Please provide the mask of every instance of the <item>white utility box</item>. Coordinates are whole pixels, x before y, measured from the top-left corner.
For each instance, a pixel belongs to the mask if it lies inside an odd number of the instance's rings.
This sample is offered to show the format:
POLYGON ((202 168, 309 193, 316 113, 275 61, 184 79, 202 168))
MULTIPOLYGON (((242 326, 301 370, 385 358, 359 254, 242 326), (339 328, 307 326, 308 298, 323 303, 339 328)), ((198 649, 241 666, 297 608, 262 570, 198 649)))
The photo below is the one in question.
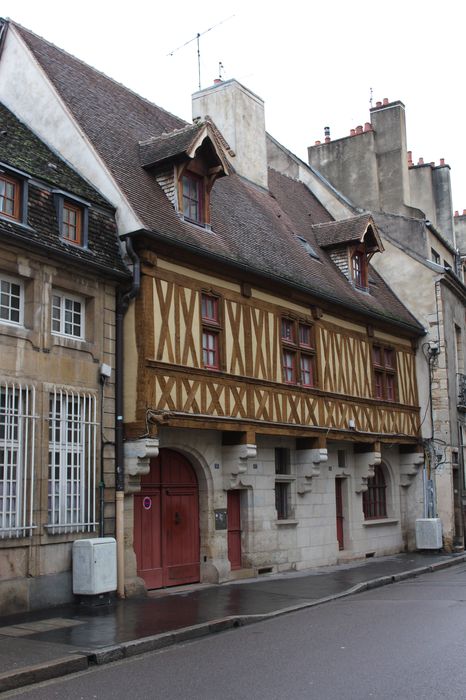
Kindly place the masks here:
POLYGON ((442 524, 440 518, 426 518, 424 519, 417 519, 415 524, 416 532, 416 549, 441 549, 443 544, 442 541, 442 524))
POLYGON ((116 541, 113 537, 78 540, 73 543, 73 593, 80 595, 95 595, 115 591, 117 587, 116 541))

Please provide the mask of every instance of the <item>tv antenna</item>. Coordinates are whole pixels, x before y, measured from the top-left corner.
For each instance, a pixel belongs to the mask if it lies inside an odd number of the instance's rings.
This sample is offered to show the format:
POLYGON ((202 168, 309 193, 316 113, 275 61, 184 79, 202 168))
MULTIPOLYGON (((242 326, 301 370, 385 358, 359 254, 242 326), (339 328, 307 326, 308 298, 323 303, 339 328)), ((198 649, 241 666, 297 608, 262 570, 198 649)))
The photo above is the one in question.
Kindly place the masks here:
POLYGON ((202 32, 198 33, 193 37, 187 41, 183 44, 169 52, 166 56, 172 56, 178 51, 182 49, 194 41, 198 42, 197 43, 198 71, 198 78, 199 90, 201 90, 201 71, 200 48, 200 37, 206 34, 221 25, 233 18, 236 15, 232 15, 225 19, 210 27, 202 32))

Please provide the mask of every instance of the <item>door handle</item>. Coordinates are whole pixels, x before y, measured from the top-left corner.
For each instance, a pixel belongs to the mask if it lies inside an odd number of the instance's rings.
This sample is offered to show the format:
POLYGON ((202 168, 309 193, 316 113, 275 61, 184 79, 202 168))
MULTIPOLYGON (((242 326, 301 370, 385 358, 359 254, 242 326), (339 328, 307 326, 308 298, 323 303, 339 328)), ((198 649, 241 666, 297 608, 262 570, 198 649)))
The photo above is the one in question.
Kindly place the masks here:
POLYGON ((179 512, 175 512, 175 524, 180 524, 181 522, 181 516, 179 512))

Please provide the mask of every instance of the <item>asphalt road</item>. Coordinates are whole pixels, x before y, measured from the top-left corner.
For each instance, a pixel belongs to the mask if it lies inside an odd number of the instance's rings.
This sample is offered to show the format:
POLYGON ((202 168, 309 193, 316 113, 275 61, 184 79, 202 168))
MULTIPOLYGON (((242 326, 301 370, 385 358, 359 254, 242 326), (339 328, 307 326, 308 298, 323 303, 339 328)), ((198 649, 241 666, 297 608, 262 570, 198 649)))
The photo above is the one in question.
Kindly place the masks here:
POLYGON ((46 700, 60 699, 73 700, 159 699, 168 700, 272 700, 285 698, 293 700, 364 700, 371 697, 380 700, 458 700, 466 696, 466 564, 448 569, 250 626, 234 630, 94 669, 35 687, 6 693, 2 696, 46 700))

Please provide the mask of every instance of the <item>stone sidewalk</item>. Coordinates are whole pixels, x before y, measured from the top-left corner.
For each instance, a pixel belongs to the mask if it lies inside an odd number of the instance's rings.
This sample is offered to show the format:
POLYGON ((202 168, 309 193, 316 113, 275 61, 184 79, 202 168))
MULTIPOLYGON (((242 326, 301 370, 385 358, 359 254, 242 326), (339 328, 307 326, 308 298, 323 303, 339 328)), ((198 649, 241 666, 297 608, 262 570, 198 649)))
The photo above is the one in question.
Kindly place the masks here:
POLYGON ((389 557, 371 559, 367 561, 309 570, 304 572, 289 572, 218 585, 200 585, 154 592, 147 597, 114 602, 110 605, 93 607, 78 605, 58 607, 0 619, 0 692, 86 669, 93 664, 101 664, 132 656, 223 630, 255 622, 329 601, 365 590, 465 562, 466 554, 408 553, 389 557))

